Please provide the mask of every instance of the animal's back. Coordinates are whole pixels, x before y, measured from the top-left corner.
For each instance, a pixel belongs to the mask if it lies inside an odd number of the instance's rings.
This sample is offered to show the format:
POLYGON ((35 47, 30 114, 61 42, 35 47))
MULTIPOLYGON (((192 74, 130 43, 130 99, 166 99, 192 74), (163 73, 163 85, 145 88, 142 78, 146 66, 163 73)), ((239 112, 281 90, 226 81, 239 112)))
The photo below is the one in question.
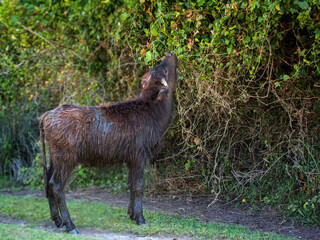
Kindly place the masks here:
POLYGON ((94 120, 92 116, 86 107, 82 107, 74 105, 62 105, 57 108, 52 110, 45 113, 40 117, 40 121, 42 121, 43 126, 46 140, 51 143, 58 147, 62 148, 71 147, 76 145, 78 140, 81 141, 84 136, 83 136, 87 129, 92 124, 94 120))
POLYGON ((108 107, 92 107, 72 105, 63 105, 42 115, 45 137, 48 143, 50 155, 53 149, 57 154, 65 158, 72 158, 76 157, 76 161, 88 166, 105 166, 117 164, 124 162, 131 162, 136 159, 138 154, 146 154, 148 157, 158 150, 161 137, 156 124, 153 119, 151 123, 147 121, 149 113, 143 111, 147 108, 142 104, 138 104, 130 102, 108 107), (136 106, 133 109, 132 105, 136 106))

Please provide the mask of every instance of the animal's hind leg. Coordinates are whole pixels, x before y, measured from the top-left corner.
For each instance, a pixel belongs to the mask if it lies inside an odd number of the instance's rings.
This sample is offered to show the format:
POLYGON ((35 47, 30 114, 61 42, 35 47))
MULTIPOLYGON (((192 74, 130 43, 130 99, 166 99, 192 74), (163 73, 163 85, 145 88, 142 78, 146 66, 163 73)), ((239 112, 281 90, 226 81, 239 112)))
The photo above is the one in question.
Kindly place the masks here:
POLYGON ((52 164, 51 163, 48 169, 48 182, 46 183, 47 185, 47 193, 46 197, 47 197, 49 203, 51 219, 55 222, 55 225, 59 228, 63 227, 62 220, 59 215, 59 211, 58 204, 53 192, 51 185, 49 183, 50 178, 51 180, 54 170, 54 169, 52 164))
POLYGON ((69 177, 70 177, 72 170, 72 169, 67 172, 63 172, 63 174, 58 174, 58 172, 60 173, 61 171, 56 172, 55 170, 49 182, 49 184, 52 189, 59 208, 61 217, 62 219, 62 223, 66 228, 67 232, 74 234, 78 234, 79 232, 71 220, 66 204, 65 199, 64 189, 69 177))

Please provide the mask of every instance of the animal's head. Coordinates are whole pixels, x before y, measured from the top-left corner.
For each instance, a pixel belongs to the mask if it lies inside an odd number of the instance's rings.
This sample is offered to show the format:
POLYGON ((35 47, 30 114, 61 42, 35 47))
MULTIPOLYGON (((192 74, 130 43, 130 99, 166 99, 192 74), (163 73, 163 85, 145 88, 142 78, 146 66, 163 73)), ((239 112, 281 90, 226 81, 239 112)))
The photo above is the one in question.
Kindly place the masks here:
POLYGON ((157 95, 157 100, 162 100, 166 96, 171 95, 173 92, 174 86, 177 79, 177 70, 178 60, 175 54, 171 53, 168 53, 161 63, 152 69, 142 77, 142 83, 143 91, 148 90, 154 91, 157 95))

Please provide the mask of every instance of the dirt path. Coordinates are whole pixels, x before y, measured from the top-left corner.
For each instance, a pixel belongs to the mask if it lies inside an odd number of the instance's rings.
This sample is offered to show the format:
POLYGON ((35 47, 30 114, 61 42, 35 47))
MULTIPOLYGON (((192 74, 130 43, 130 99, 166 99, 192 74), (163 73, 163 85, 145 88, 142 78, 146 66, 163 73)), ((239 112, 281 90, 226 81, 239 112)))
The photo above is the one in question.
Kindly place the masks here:
MULTIPOLYGON (((254 231, 279 233, 285 236, 293 236, 301 239, 320 240, 320 226, 304 226, 298 223, 293 223, 289 218, 280 215, 271 209, 266 210, 248 211, 236 209, 219 202, 217 202, 209 208, 207 207, 211 200, 209 197, 184 197, 173 199, 161 196, 163 197, 143 197, 144 208, 168 214, 177 214, 190 217, 194 217, 202 221, 219 222, 219 223, 236 224, 245 226, 254 231)), ((110 205, 119 206, 128 206, 128 194, 118 194, 116 195, 108 193, 100 189, 94 189, 90 188, 69 192, 66 194, 67 200, 79 200, 84 199, 96 202, 105 202, 110 205)), ((31 195, 41 197, 45 196, 40 192, 23 190, 18 192, 1 192, 1 194, 20 195, 31 195)), ((125 239, 140 239, 138 238, 129 238, 128 234, 125 239)), ((156 238, 139 238, 142 239, 158 239, 156 238)), ((173 239, 171 238, 160 238, 163 239, 173 239)), ((82 233, 87 230, 81 230, 82 233)))

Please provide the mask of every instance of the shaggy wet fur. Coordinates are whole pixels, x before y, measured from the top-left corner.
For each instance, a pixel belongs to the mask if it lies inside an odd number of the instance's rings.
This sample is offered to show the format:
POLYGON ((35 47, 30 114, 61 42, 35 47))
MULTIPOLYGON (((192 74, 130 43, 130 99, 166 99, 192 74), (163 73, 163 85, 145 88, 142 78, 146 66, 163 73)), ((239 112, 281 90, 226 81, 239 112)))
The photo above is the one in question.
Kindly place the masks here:
POLYGON ((43 161, 46 195, 49 202, 51 217, 58 227, 66 226, 67 232, 78 233, 71 219, 65 203, 64 190, 74 168, 79 164, 91 167, 105 167, 118 164, 126 163, 128 168, 128 183, 130 190, 130 200, 128 211, 130 218, 140 224, 146 224, 143 214, 141 201, 144 187, 144 172, 148 160, 154 156, 159 149, 162 136, 170 124, 173 92, 177 76, 177 57, 173 54, 169 53, 161 63, 143 76, 141 93, 133 100, 105 107, 95 107, 71 105, 67 104, 45 113, 41 116, 39 125, 43 151, 43 161), (50 162, 48 170, 46 166, 44 139, 47 141, 50 155, 50 162))

